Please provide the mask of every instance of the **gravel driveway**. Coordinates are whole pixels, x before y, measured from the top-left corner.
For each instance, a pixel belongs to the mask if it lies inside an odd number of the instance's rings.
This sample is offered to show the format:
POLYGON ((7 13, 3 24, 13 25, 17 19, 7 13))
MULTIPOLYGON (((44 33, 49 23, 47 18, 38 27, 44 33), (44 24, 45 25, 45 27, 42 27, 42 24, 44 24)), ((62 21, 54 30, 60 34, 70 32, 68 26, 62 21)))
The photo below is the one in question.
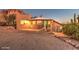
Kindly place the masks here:
POLYGON ((73 50, 77 48, 75 48, 67 43, 66 43, 60 39, 57 38, 52 35, 54 34, 49 34, 45 32, 34 32, 22 31, 19 31, 15 32, 0 32, 0 49, 4 49, 17 50, 73 50))

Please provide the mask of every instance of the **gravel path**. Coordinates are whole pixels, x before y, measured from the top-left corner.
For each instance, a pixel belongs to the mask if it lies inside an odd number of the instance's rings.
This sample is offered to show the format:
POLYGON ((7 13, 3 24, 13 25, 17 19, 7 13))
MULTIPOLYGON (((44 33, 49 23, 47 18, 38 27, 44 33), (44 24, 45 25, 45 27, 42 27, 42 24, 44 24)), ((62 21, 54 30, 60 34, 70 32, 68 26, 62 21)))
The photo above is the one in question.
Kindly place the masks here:
POLYGON ((0 32, 0 49, 4 49, 17 50, 73 50, 77 49, 75 48, 67 43, 66 43, 60 39, 59 39, 55 37, 51 34, 49 34, 45 32, 30 32, 24 31, 21 31, 17 32, 0 32))

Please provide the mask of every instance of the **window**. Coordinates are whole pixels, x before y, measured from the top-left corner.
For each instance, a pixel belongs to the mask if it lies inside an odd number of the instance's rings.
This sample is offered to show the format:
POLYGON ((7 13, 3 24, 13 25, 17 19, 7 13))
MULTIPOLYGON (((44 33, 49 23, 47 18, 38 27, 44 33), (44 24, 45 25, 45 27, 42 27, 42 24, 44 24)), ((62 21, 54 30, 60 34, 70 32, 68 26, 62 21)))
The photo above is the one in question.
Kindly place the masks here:
POLYGON ((32 21, 32 24, 35 25, 36 23, 36 21, 32 21))
POLYGON ((20 24, 30 24, 30 21, 26 20, 21 20, 20 24))
POLYGON ((42 24, 42 21, 37 21, 37 24, 42 24))

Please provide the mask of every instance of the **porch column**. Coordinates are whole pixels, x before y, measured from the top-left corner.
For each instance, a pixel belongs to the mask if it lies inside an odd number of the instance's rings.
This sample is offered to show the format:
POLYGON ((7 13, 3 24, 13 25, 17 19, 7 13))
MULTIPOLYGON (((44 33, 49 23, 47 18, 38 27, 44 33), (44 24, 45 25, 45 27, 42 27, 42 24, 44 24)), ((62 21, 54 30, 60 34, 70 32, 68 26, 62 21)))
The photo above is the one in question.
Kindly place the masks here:
POLYGON ((35 22, 35 26, 36 28, 34 29, 37 29, 37 19, 35 22))
POLYGON ((52 28, 53 26, 53 21, 51 21, 50 28, 50 32, 53 32, 52 28))
POLYGON ((20 23, 21 17, 20 17, 16 15, 16 29, 19 30, 20 30, 20 23))
POLYGON ((44 30, 47 31, 47 27, 46 29, 47 23, 46 25, 47 21, 44 21, 44 30))

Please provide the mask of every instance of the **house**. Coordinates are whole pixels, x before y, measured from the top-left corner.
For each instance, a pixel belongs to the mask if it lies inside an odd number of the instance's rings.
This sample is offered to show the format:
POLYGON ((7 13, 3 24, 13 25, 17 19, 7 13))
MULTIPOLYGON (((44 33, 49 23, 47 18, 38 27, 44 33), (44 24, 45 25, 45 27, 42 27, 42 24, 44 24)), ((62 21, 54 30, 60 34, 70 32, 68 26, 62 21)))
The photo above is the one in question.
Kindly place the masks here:
POLYGON ((45 18, 41 16, 36 17, 32 17, 32 15, 27 13, 25 13, 21 10, 14 9, 11 9, 7 10, 3 10, 2 14, 3 13, 6 13, 7 15, 14 14, 16 15, 16 21, 15 19, 16 23, 16 29, 19 30, 39 30, 52 31, 60 31, 62 28, 62 24, 58 22, 53 19, 49 18, 45 18))
POLYGON ((40 17, 36 17, 28 18, 27 17, 25 18, 17 19, 17 29, 20 30, 39 30, 52 31, 60 31, 62 28, 62 24, 50 18, 46 18, 42 17, 38 16, 40 17))

